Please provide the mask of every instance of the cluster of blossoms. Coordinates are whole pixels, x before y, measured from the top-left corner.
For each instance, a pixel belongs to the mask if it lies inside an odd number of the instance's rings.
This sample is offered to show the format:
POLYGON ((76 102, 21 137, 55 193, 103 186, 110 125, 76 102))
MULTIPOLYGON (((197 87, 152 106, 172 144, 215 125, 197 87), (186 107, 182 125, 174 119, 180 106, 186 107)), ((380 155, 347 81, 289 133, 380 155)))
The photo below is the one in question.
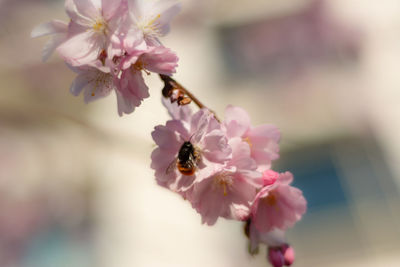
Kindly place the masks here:
POLYGON ((246 111, 238 107, 228 106, 225 111, 225 119, 221 122, 217 120, 214 114, 205 108, 193 113, 188 106, 181 107, 164 98, 163 102, 172 118, 164 125, 156 126, 151 135, 158 147, 153 151, 151 167, 155 170, 156 179, 158 184, 177 193, 190 202, 192 206, 201 216, 203 223, 213 226, 219 217, 246 222, 245 231, 250 240, 250 252, 255 253, 258 249, 259 242, 268 245, 268 259, 274 267, 280 267, 284 265, 290 265, 294 259, 294 250, 285 242, 285 231, 299 221, 306 210, 306 202, 300 190, 290 185, 294 176, 289 172, 279 173, 271 170, 271 162, 279 157, 279 147, 280 133, 274 125, 251 126, 250 118, 246 111))
POLYGON ((180 8, 179 4, 172 0, 162 0, 158 2, 141 0, 65 0, 65 8, 71 22, 67 23, 56 20, 37 26, 32 33, 33 37, 53 35, 42 52, 44 61, 56 50, 68 66, 78 74, 71 86, 71 94, 78 95, 83 91, 85 103, 108 95, 112 91, 116 91, 119 115, 131 113, 149 94, 142 74, 158 73, 165 84, 163 91, 163 103, 172 118, 163 125, 156 126, 152 136, 157 146, 151 155, 152 161, 151 166, 155 171, 156 180, 158 184, 181 195, 201 216, 202 222, 211 225, 215 224, 219 217, 245 222, 245 232, 250 241, 250 252, 255 254, 260 243, 268 245, 268 260, 275 267, 291 265, 294 260, 294 251, 285 240, 285 231, 299 221, 306 210, 306 202, 300 190, 290 185, 294 177, 289 172, 279 173, 271 170, 271 162, 279 157, 279 148, 280 132, 274 125, 252 126, 247 112, 239 107, 230 106, 226 108, 224 121, 220 121, 213 112, 206 108, 190 93, 170 77, 177 66, 178 58, 171 50, 163 46, 158 38, 168 33, 170 20, 176 15, 180 8), (194 113, 188 104, 193 100, 201 109, 194 113))
POLYGON ((172 51, 161 44, 159 38, 169 32, 169 21, 180 11, 180 5, 176 1, 166 0, 155 2, 132 0, 65 0, 65 6, 66 12, 70 19, 70 23, 54 20, 37 26, 32 32, 31 37, 53 35, 42 51, 43 61, 47 60, 55 50, 59 53, 66 63, 77 75, 70 88, 71 93, 76 96, 83 92, 85 103, 110 95, 111 91, 116 91, 118 106, 118 112, 120 116, 133 112, 141 103, 143 99, 149 97, 148 89, 143 78, 142 73, 150 74, 152 72, 167 75, 174 73, 177 66, 178 57, 172 51))

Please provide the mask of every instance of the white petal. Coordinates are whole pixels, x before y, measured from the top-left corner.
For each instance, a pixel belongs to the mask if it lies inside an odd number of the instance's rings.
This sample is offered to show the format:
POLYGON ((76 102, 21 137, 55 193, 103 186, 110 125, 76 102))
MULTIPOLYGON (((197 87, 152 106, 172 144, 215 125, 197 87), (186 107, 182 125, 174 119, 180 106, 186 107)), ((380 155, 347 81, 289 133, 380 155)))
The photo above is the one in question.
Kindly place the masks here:
POLYGON ((129 114, 133 112, 135 108, 135 106, 127 99, 117 90, 116 91, 117 98, 118 112, 119 116, 123 116, 124 112, 126 114, 129 114))
POLYGON ((88 85, 91 78, 90 76, 94 76, 92 75, 88 75, 88 72, 82 72, 76 69, 76 71, 79 71, 79 73, 71 85, 70 90, 71 94, 75 95, 73 96, 78 96, 85 87, 86 86, 88 85))
POLYGON ((153 7, 151 11, 155 16, 160 15, 160 16, 157 20, 157 28, 159 29, 159 33, 162 35, 168 34, 169 30, 169 26, 170 22, 179 12, 181 8, 181 3, 175 0, 161 0, 157 2, 156 2, 153 7))
POLYGON ((88 26, 86 27, 90 27, 93 22, 93 18, 87 17, 82 15, 78 10, 75 0, 67 0, 65 1, 65 5, 66 13, 67 13, 71 20, 78 24, 88 26))
POLYGON ((74 66, 78 66, 91 63, 97 59, 99 54, 101 50, 104 45, 104 39, 100 35, 96 34, 91 31, 87 31, 78 34, 69 39, 60 45, 57 50, 64 59, 67 62, 74 66))
POLYGON ((65 36, 55 36, 49 40, 45 45, 43 48, 42 53, 42 58, 43 62, 46 62, 50 57, 53 53, 56 48, 65 40, 65 36))
POLYGON ((67 33, 67 30, 68 26, 65 22, 57 20, 52 20, 52 21, 40 24, 33 29, 31 33, 31 37, 34 38, 43 36, 48 35, 60 33, 67 33))

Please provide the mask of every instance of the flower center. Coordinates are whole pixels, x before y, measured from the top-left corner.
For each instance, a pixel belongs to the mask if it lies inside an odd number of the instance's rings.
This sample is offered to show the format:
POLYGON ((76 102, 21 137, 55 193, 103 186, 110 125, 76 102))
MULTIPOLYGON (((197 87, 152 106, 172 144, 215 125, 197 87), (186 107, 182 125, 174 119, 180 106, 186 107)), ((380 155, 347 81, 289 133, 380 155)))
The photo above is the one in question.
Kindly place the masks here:
POLYGON ((144 62, 139 58, 135 63, 133 66, 133 70, 136 71, 142 71, 142 70, 148 75, 150 75, 150 72, 145 69, 146 63, 144 62))
POLYGON ((92 27, 95 32, 103 33, 106 34, 107 26, 106 22, 101 18, 99 19, 97 19, 95 23, 94 23, 92 27))
POLYGON ((253 145, 249 137, 245 137, 244 139, 243 137, 243 141, 244 141, 248 143, 250 148, 252 148, 253 145))
POLYGON ((275 194, 272 192, 270 192, 267 197, 264 198, 265 203, 270 206, 276 206, 277 202, 277 198, 275 194))
POLYGON ((228 191, 232 186, 233 182, 233 178, 229 173, 225 172, 222 173, 217 175, 216 175, 213 182, 213 189, 222 189, 223 195, 226 196, 228 195, 228 191))
POLYGON ((91 96, 95 96, 97 90, 100 89, 101 89, 101 93, 105 93, 112 89, 112 76, 108 73, 104 73, 99 71, 91 82, 94 82, 94 85, 92 89, 91 96))
POLYGON ((145 36, 149 36, 156 37, 160 35, 159 28, 158 29, 159 25, 158 20, 161 16, 161 14, 159 14, 154 17, 148 20, 145 19, 138 25, 140 29, 142 29, 143 32, 145 36))

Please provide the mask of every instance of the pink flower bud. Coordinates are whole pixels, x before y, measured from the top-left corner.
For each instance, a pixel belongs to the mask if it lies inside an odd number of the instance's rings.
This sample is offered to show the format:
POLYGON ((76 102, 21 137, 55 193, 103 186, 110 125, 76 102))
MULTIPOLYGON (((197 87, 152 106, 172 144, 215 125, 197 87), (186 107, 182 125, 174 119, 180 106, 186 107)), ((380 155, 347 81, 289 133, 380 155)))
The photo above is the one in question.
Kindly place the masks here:
POLYGON ((284 265, 285 261, 284 256, 280 248, 275 248, 269 247, 268 250, 268 260, 273 266, 274 267, 281 267, 284 265))
POLYGON ((294 263, 295 257, 295 252, 293 248, 289 245, 285 244, 282 248, 284 259, 284 261, 285 265, 289 266, 294 263))

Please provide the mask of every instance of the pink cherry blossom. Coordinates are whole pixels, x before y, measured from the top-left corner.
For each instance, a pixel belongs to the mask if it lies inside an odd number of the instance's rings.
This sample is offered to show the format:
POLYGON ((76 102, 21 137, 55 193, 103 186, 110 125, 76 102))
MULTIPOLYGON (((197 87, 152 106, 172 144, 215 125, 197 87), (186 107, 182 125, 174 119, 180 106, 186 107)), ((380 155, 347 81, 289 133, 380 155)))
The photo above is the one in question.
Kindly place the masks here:
POLYGON ((59 46, 57 50, 67 63, 73 66, 80 66, 89 64, 98 59, 99 56, 102 51, 107 51, 110 40, 113 33, 119 26, 122 22, 127 12, 126 0, 66 0, 65 5, 66 11, 71 20, 69 30, 69 34, 68 39, 59 46))
POLYGON ((149 74, 149 71, 169 75, 175 72, 175 67, 176 69, 178 59, 176 55, 168 49, 162 46, 150 47, 140 53, 136 53, 136 56, 127 56, 129 59, 122 59, 120 64, 128 68, 122 70, 121 73, 118 84, 118 90, 117 94, 120 105, 119 106, 119 114, 127 113, 131 113, 134 109, 140 105, 143 99, 149 97, 148 89, 143 78, 143 72, 149 74))
POLYGON ((174 0, 161 0, 157 1, 135 0, 130 0, 129 2, 130 16, 131 20, 142 33, 145 40, 148 45, 152 46, 156 46, 161 44, 158 38, 167 34, 170 29, 169 24, 173 17, 179 12, 181 7, 179 2, 174 0))
POLYGON ((83 90, 84 99, 85 103, 88 103, 98 99, 109 95, 112 91, 117 89, 114 83, 114 78, 104 67, 103 71, 93 67, 82 67, 80 68, 70 68, 79 74, 78 75, 73 82, 70 88, 71 93, 77 97, 83 90))
POLYGON ((225 111, 225 117, 224 124, 228 137, 240 137, 249 144, 251 151, 251 157, 255 160, 259 167, 259 171, 263 171, 270 168, 271 162, 279 157, 279 147, 280 133, 278 129, 273 125, 266 124, 254 127, 250 124, 250 118, 247 112, 242 108, 229 105, 225 111))
POLYGON ((34 38, 48 35, 52 35, 50 39, 45 45, 42 51, 42 59, 44 62, 48 60, 55 50, 60 44, 66 40, 67 36, 68 28, 68 24, 62 21, 58 20, 52 20, 52 21, 45 23, 39 25, 34 28, 31 33, 31 37, 34 38))
POLYGON ((278 228, 284 230, 294 225, 298 221, 299 221, 306 210, 306 201, 302 194, 301 190, 298 189, 289 185, 293 179, 293 175, 289 172, 281 173, 277 178, 276 171, 268 170, 263 173, 264 184, 270 184, 263 187, 257 195, 252 206, 252 222, 260 232, 269 232, 274 228, 278 228))
POLYGON ((256 190, 260 185, 261 173, 256 171, 257 167, 256 163, 250 156, 250 149, 246 142, 242 141, 241 138, 233 138, 228 141, 232 149, 232 158, 225 166, 219 166, 213 174, 198 182, 193 185, 193 189, 190 200, 193 207, 202 215, 202 222, 212 226, 217 221, 218 217, 223 217, 229 219, 244 220, 250 214, 250 203, 254 198, 256 194, 256 190))
POLYGON ((178 120, 168 120, 165 126, 161 125, 155 127, 152 136, 158 147, 153 151, 151 156, 152 160, 151 167, 155 170, 155 174, 158 184, 180 193, 185 197, 191 189, 194 182, 200 182, 211 175, 228 161, 232 158, 231 150, 226 137, 214 115, 206 109, 201 109, 192 115, 188 121, 178 120), (194 174, 192 175, 185 175, 180 172, 177 167, 177 156, 182 146, 186 141, 190 141, 199 157, 194 174))

